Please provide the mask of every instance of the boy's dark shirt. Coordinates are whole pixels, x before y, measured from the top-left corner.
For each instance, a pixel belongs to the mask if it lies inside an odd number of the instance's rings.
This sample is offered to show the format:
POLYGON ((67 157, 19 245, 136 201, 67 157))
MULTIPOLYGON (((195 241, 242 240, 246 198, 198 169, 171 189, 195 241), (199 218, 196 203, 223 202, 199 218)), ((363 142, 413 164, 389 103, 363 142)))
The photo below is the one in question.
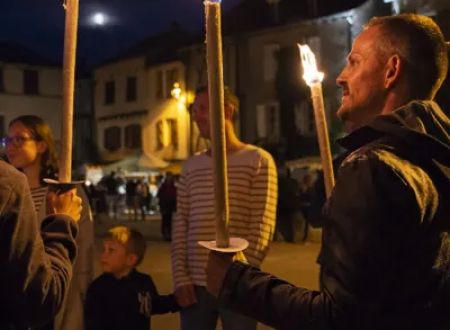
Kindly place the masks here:
POLYGON ((151 314, 160 314, 177 311, 179 308, 175 300, 173 295, 159 295, 156 288, 155 284, 150 276, 134 270, 127 276, 120 279, 115 278, 112 274, 105 273, 92 282, 88 290, 86 299, 85 314, 86 330, 99 330, 106 329, 110 330, 119 329, 131 329, 136 330, 143 329, 147 330, 151 328, 151 314))

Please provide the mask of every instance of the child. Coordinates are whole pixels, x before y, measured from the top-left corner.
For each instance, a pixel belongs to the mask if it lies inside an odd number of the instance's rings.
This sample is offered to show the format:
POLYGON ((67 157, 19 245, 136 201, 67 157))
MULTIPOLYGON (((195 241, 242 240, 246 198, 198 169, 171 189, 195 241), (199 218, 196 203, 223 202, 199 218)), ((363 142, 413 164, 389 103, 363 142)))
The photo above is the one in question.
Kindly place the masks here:
POLYGON ((150 276, 139 272, 134 268, 143 260, 146 244, 143 235, 138 231, 122 226, 117 226, 109 230, 108 236, 104 241, 104 248, 101 258, 101 265, 104 273, 91 283, 88 289, 85 308, 86 330, 119 329, 147 330, 151 328, 151 314, 160 314, 177 311, 179 308, 173 295, 160 296, 150 276))

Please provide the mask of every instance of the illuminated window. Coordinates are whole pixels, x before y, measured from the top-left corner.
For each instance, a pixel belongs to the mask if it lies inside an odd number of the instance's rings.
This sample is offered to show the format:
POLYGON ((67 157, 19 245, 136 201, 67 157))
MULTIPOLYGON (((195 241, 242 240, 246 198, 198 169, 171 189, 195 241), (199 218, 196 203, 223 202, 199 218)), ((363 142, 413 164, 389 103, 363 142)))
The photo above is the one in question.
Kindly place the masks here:
POLYGON ((161 150, 164 146, 164 124, 161 120, 156 123, 156 146, 157 150, 161 150))
POLYGON ((39 93, 39 85, 38 72, 35 70, 24 70, 23 77, 23 82, 24 94, 29 95, 35 95, 39 93))
POLYGON ((104 148, 110 151, 115 151, 121 148, 121 131, 120 127, 114 126, 108 128, 104 130, 104 148))
POLYGON ((131 76, 127 78, 126 91, 126 101, 130 102, 132 101, 136 101, 137 97, 137 81, 136 77, 132 76, 131 76))
POLYGON ((133 125, 126 126, 125 129, 125 147, 133 149, 140 148, 142 144, 141 141, 141 125, 137 124, 131 124, 133 125))
POLYGON ((276 102, 270 103, 257 106, 257 132, 258 138, 267 138, 278 139, 280 135, 280 121, 279 104, 276 102))
POLYGON ((175 148, 173 149, 178 149, 178 131, 177 120, 175 119, 167 119, 167 124, 169 131, 170 135, 169 133, 170 140, 169 145, 173 146, 175 148))
POLYGON ((113 104, 115 101, 115 82, 113 81, 107 81, 105 85, 105 104, 113 104))

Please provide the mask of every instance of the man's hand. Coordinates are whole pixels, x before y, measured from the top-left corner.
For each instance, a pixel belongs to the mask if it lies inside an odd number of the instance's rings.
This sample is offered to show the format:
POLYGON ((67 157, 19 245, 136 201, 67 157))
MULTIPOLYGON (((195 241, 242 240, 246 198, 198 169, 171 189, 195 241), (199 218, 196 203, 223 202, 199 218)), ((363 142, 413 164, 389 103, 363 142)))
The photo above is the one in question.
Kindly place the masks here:
POLYGON ((194 286, 191 284, 187 284, 189 285, 184 285, 177 288, 175 290, 174 294, 177 302, 181 307, 185 308, 197 303, 196 294, 195 296, 194 286))
POLYGON ((210 251, 206 270, 207 278, 207 289, 213 296, 218 297, 223 284, 224 279, 229 268, 233 261, 235 254, 233 253, 225 253, 213 251, 210 251))
POLYGON ((58 214, 64 214, 69 216, 77 222, 79 221, 82 208, 82 201, 80 197, 76 193, 76 188, 75 188, 63 193, 57 193, 50 190, 47 194, 47 215, 58 214))

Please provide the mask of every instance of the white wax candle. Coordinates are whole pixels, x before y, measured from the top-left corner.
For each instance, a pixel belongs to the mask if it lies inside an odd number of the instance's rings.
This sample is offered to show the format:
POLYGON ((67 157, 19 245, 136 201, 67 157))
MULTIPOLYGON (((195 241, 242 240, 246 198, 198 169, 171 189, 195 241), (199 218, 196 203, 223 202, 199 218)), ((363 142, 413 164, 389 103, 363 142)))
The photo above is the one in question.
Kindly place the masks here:
POLYGON ((63 74, 63 105, 61 135, 61 146, 59 156, 59 182, 64 183, 71 182, 72 162, 73 109, 74 105, 75 70, 76 56, 77 34, 79 7, 78 0, 66 0, 66 4, 65 8, 66 12, 65 24, 64 47, 63 74))
POLYGON ((213 159, 214 186, 215 202, 216 230, 216 247, 225 248, 229 246, 228 224, 229 220, 228 192, 227 177, 227 169, 224 110, 224 94, 223 71, 222 43, 221 28, 221 8, 220 1, 205 0, 206 30, 207 61, 208 75, 208 87, 211 128, 211 147, 213 159))

